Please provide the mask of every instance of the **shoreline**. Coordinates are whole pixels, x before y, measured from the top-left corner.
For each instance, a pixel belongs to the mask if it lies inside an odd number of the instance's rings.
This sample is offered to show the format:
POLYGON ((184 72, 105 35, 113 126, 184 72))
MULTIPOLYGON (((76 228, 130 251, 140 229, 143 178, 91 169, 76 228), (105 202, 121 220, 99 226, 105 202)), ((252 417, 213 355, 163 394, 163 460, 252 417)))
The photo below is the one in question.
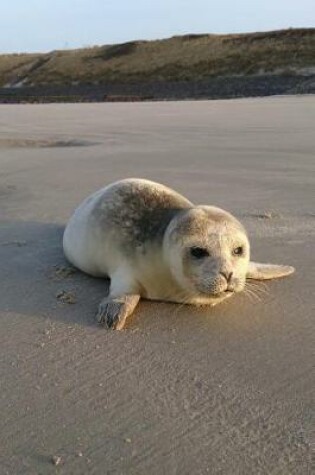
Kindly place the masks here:
POLYGON ((164 101, 232 99, 250 97, 266 97, 282 95, 302 95, 315 93, 315 75, 267 75, 218 77, 197 81, 149 82, 145 83, 110 83, 102 85, 92 85, 88 84, 70 85, 20 86, 0 88, 0 104, 39 103, 124 102, 149 102, 164 101))

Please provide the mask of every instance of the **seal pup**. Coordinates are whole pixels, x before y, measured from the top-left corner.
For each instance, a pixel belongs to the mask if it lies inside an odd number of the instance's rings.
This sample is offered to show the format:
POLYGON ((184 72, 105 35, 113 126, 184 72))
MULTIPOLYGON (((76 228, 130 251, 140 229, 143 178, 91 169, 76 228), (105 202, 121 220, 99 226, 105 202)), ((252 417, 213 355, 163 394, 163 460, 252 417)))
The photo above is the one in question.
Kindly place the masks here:
POLYGON ((122 329, 128 316, 133 312, 141 297, 148 299, 199 305, 215 305, 245 288, 246 278, 262 280, 279 278, 294 273, 294 267, 250 262, 250 244, 244 227, 233 215, 217 207, 201 205, 195 206, 183 196, 164 185, 147 180, 134 178, 119 181, 99 190, 84 200, 71 217, 65 229, 63 240, 64 253, 72 264, 90 276, 111 278, 109 295, 103 299, 99 306, 97 320, 109 328, 122 329))

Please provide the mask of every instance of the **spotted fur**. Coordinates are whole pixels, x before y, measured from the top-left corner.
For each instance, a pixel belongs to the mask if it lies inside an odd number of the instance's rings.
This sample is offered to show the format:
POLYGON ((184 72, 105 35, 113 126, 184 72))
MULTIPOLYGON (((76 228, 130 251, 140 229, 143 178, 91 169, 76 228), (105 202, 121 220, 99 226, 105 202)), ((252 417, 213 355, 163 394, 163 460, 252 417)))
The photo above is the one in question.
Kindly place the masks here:
POLYGON ((250 262, 250 246, 245 229, 236 218, 224 210, 211 206, 196 206, 180 194, 160 184, 140 179, 128 179, 117 182, 98 191, 86 199, 76 210, 66 226, 63 242, 65 255, 72 264, 88 274, 111 279, 110 294, 102 308, 101 322, 108 317, 108 322, 124 322, 128 314, 124 302, 128 300, 129 309, 134 308, 140 296, 149 299, 198 304, 208 304, 213 305, 244 289, 246 277, 257 279, 279 277, 293 273, 293 267, 263 265, 250 262), (205 255, 199 259, 193 256, 192 249, 197 247, 201 249, 205 255), (234 248, 242 248, 242 253, 236 256, 234 252, 234 248), (106 315, 114 308, 115 315, 106 315), (123 297, 127 295, 131 296, 129 300, 123 297))

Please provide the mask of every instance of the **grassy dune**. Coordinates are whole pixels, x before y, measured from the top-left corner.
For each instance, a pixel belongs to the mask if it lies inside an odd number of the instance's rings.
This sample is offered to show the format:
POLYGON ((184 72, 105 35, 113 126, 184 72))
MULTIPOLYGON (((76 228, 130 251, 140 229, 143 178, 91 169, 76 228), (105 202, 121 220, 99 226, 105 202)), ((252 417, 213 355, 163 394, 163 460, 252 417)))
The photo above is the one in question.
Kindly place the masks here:
POLYGON ((92 47, 83 49, 50 52, 46 54, 16 54, 0 56, 0 86, 15 85, 50 85, 124 83, 134 82, 200 80, 211 77, 238 75, 276 74, 287 73, 295 74, 311 72, 315 67, 315 29, 291 29, 271 32, 225 35, 185 35, 157 41, 135 41, 121 44, 92 47))

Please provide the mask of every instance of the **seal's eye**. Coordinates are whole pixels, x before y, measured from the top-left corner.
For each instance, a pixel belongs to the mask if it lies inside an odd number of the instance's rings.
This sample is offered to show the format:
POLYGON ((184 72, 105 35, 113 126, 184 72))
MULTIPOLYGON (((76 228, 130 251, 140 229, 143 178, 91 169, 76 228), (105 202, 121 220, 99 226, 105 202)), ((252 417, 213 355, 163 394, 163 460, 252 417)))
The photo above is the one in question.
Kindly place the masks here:
POLYGON ((206 249, 198 247, 192 247, 190 250, 190 252, 191 256, 197 259, 202 259, 208 256, 209 256, 209 252, 206 249))
POLYGON ((233 255, 238 256, 242 256, 244 253, 244 248, 242 246, 238 246, 240 247, 235 247, 237 248, 233 249, 233 255))

